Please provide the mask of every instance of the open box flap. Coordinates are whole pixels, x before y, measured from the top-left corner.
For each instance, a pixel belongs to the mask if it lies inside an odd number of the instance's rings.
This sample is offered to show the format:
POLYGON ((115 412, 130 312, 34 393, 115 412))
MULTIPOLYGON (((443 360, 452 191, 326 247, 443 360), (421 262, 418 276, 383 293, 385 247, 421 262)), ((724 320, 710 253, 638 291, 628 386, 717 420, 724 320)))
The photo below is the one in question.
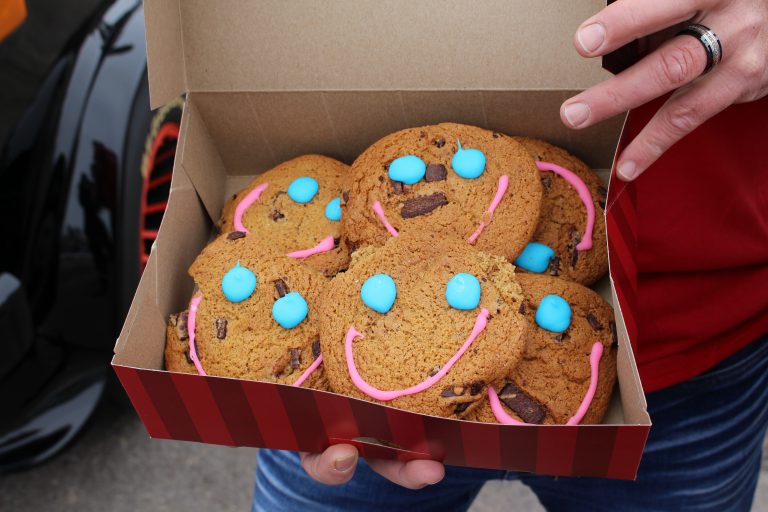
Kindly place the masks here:
POLYGON ((541 0, 534 7, 522 0, 490 0, 479 2, 408 1, 340 0, 328 2, 264 0, 255 8, 242 8, 243 0, 146 0, 145 7, 150 93, 153 109, 184 92, 286 91, 309 90, 509 90, 582 89, 608 76, 600 66, 600 59, 581 59, 573 48, 573 33, 580 23, 605 6, 604 0, 567 1, 541 0))

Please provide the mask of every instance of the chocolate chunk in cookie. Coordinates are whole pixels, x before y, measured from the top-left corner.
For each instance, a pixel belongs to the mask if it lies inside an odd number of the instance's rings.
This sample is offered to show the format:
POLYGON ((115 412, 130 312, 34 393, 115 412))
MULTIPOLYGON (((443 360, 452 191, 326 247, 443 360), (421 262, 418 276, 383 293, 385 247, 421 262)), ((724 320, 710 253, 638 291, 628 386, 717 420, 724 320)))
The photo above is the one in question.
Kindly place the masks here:
POLYGON ((425 178, 424 178, 426 182, 431 182, 442 181, 446 180, 447 176, 447 171, 444 165, 440 164, 429 164, 426 169, 425 178))
POLYGON ((443 397, 455 397, 464 395, 465 391, 465 388, 460 386, 449 386, 444 388, 440 395, 443 397))
POLYGON ((299 368, 301 365, 300 359, 301 357, 301 349, 297 348, 292 348, 289 350, 290 354, 290 363, 292 368, 295 369, 299 368))
POLYGON ((456 405, 454 411, 456 414, 460 414, 466 411, 466 409, 473 403, 471 402, 464 402, 456 405))
POLYGON ((284 296, 291 291, 288 286, 283 279, 277 279, 274 283, 275 288, 277 292, 279 298, 285 297, 284 296))
POLYGON ((221 340, 225 339, 227 335, 227 320, 223 318, 217 318, 215 322, 216 334, 217 338, 221 340))
POLYGON ((177 316, 176 321, 176 328, 179 339, 183 341, 188 339, 189 335, 188 330, 188 311, 184 311, 177 316))
POLYGON ((448 202, 444 194, 439 192, 430 195, 413 197, 405 201, 401 210, 401 214, 402 218, 406 219, 415 217, 429 213, 438 208, 447 204, 448 202))
POLYGON ((550 275, 553 276, 559 276, 560 274, 560 259, 558 256, 554 256, 550 261, 550 262, 548 270, 550 275))
POLYGON ((592 312, 591 312, 586 315, 586 318, 589 324, 595 331, 599 331, 603 330, 603 326, 592 312))
POLYGON ((471 384, 470 389, 470 394, 472 395, 476 395, 480 393, 483 389, 485 386, 485 382, 481 381, 476 381, 471 384))
POLYGON ((499 394, 499 399, 525 422, 533 424, 541 424, 546 416, 546 408, 539 402, 523 392, 516 384, 510 382, 504 386, 499 394))

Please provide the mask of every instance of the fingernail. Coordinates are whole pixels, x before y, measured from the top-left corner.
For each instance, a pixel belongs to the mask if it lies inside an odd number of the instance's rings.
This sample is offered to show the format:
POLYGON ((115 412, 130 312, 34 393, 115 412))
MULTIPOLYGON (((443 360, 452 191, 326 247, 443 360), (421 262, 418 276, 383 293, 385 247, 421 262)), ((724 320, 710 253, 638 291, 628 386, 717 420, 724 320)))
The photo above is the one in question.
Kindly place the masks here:
POLYGON ((634 179, 637 175, 637 168, 635 163, 631 161, 620 162, 617 169, 617 173, 621 179, 626 181, 630 181, 634 179))
POLYGON ((590 109, 588 105, 584 103, 573 103, 565 106, 563 110, 564 115, 569 124, 573 127, 578 127, 587 121, 590 115, 590 109))
POLYGON ((593 23, 578 30, 577 35, 577 39, 584 50, 589 53, 595 52, 603 43, 605 39, 605 30, 601 23, 593 23))
POLYGON ((356 455, 352 455, 347 457, 334 460, 334 468, 338 471, 343 473, 347 472, 355 465, 356 459, 356 455))

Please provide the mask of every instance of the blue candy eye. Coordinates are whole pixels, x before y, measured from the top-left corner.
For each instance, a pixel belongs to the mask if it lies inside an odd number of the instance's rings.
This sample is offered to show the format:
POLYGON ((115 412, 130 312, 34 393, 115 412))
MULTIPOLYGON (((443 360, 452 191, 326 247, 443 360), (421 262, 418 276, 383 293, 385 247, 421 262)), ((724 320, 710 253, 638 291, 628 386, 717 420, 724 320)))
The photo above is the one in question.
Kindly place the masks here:
POLYGON ((542 273, 548 268, 550 261, 555 255, 554 251, 545 244, 531 242, 525 247, 523 251, 513 263, 522 268, 531 272, 542 273))
POLYGON ((256 287, 257 283, 257 279, 254 273, 250 270, 241 266, 239 260, 235 267, 231 268, 224 276, 222 280, 222 290, 225 296, 229 301, 237 303, 246 299, 252 294, 256 287))
POLYGON ((420 158, 413 155, 407 155, 395 159, 390 165, 388 169, 388 175, 391 180, 400 182, 411 185, 416 183, 425 177, 426 169, 426 163, 420 158))
POLYGON ((308 306, 306 301, 300 293, 296 292, 290 292, 273 303, 272 311, 272 315, 275 321, 285 329, 290 329, 295 327, 305 319, 308 313, 308 306))
POLYGON ((296 202, 304 204, 310 202, 316 195, 319 189, 319 184, 314 178, 308 177, 301 177, 294 180, 289 186, 287 192, 290 198, 296 202))
POLYGON ((481 293, 480 283, 476 277, 470 274, 464 273, 459 273, 449 280, 447 284, 445 293, 447 301, 451 307, 461 310, 471 310, 476 308, 479 304, 481 293))
POLYGON ((364 303, 373 310, 383 314, 388 312, 392 307, 396 298, 396 285, 393 279, 387 274, 377 274, 368 278, 363 284, 361 288, 361 297, 364 303))
POLYGON ((340 198, 338 197, 331 200, 327 205, 325 210, 325 214, 326 218, 332 221, 338 221, 341 219, 342 211, 340 205, 340 198))
POLYGON ((570 326, 572 314, 571 308, 568 302, 560 296, 554 295, 547 295, 541 301, 537 309, 535 316, 536 323, 544 329, 554 332, 563 332, 570 326))
POLYGON ((482 151, 475 149, 463 149, 459 140, 457 151, 452 158, 451 164, 454 171, 462 178, 471 179, 477 178, 484 172, 486 163, 486 157, 482 151))

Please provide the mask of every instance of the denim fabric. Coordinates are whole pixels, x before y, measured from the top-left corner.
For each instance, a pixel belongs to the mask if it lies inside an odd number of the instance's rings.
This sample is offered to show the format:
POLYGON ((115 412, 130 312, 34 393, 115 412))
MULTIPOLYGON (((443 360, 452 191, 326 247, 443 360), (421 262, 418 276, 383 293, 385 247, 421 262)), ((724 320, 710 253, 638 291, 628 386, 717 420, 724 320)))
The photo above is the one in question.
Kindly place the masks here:
POLYGON ((441 482, 418 491, 408 490, 391 483, 374 472, 361 460, 352 481, 342 486, 325 486, 309 478, 301 468, 297 453, 268 450, 259 451, 253 511, 387 511, 409 510, 446 512, 467 510, 486 481, 496 479, 519 480, 529 486, 547 510, 582 511, 746 511, 750 509, 760 469, 763 441, 768 423, 768 335, 703 374, 687 382, 647 395, 648 407, 653 423, 636 482, 589 478, 556 478, 504 471, 446 467, 446 476, 441 482))

